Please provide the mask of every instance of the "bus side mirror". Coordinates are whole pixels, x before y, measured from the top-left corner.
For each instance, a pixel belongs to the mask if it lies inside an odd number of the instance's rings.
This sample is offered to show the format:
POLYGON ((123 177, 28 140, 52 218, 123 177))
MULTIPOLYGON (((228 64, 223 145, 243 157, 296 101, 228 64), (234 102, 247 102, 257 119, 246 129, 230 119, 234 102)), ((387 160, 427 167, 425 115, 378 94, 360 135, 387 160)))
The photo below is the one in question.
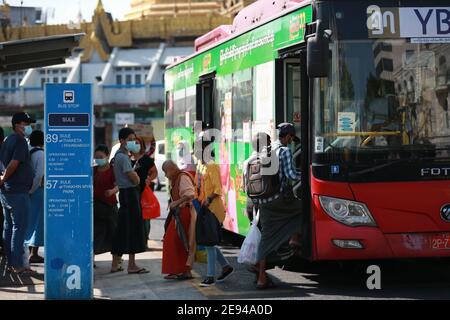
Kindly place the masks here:
POLYGON ((307 73, 310 78, 315 78, 328 77, 329 69, 329 46, 330 38, 332 33, 331 30, 324 30, 320 20, 317 21, 317 26, 315 35, 307 40, 307 73))

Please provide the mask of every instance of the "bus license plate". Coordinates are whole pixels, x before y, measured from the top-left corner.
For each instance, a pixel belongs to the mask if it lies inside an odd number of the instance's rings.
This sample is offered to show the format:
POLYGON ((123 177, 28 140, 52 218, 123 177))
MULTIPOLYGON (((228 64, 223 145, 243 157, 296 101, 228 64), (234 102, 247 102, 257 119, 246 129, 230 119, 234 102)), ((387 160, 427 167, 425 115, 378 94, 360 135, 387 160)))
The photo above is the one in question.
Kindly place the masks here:
POLYGON ((450 250, 450 234, 441 234, 437 235, 434 235, 430 237, 430 241, 431 249, 434 250, 450 250))

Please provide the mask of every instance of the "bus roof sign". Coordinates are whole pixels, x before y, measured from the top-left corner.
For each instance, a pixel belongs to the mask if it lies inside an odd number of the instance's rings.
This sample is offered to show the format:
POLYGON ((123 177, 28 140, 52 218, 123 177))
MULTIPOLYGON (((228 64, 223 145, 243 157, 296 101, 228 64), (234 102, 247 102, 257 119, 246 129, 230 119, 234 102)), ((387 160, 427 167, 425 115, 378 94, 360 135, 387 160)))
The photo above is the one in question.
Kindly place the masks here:
POLYGON ((439 39, 446 38, 450 38, 450 7, 411 7, 389 8, 381 8, 375 5, 371 5, 367 9, 368 18, 367 23, 370 38, 435 38, 439 39))

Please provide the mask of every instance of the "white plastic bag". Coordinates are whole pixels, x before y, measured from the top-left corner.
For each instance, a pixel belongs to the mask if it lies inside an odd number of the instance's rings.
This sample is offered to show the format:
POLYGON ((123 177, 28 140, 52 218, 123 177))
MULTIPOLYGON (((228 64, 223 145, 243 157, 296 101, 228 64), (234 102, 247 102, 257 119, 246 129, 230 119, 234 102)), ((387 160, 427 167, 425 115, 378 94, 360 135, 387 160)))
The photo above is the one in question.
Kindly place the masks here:
POLYGON ((258 261, 258 252, 259 246, 261 239, 261 233, 258 227, 259 215, 259 209, 256 217, 254 217, 250 230, 243 243, 240 250, 240 253, 238 257, 238 263, 249 264, 255 265, 258 261))

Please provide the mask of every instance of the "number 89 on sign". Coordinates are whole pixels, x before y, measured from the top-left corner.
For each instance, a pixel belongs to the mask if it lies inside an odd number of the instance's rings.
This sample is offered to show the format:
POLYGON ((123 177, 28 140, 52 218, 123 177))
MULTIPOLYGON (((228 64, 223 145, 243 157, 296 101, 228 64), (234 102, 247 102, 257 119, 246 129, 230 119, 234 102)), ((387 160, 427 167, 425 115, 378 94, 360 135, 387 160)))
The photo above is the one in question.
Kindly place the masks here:
POLYGON ((47 134, 46 137, 45 142, 48 143, 57 143, 59 140, 58 134, 47 134))

